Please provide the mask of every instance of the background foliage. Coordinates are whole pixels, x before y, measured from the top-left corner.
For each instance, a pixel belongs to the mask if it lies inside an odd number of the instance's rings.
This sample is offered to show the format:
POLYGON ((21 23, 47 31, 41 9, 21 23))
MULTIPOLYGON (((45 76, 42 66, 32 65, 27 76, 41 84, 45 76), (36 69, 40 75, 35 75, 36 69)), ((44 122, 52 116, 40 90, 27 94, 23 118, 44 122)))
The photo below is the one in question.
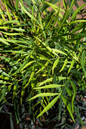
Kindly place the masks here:
POLYGON ((6 9, 5 13, 0 7, 0 54, 0 94, 1 112, 4 106, 7 108, 6 112, 10 112, 6 105, 12 106, 13 110, 12 112, 20 126, 20 128, 33 128, 33 126, 39 127, 54 128, 60 128, 62 129, 66 127, 73 128, 76 126, 73 122, 77 122, 81 125, 84 125, 82 118, 86 111, 85 106, 86 108, 86 82, 86 28, 86 20, 84 19, 77 20, 77 14, 82 10, 86 3, 78 8, 73 14, 72 10, 74 3, 75 5, 75 0, 72 0, 70 4, 70 8, 69 10, 65 0, 63 0, 64 5, 64 9, 60 8, 60 4, 56 5, 58 1, 49 0, 48 2, 41 0, 35 0, 37 1, 32 0, 27 3, 27 1, 17 0, 14 5, 12 1, 6 1, 4 0, 4 4, 6 9), (53 9, 50 11, 50 7, 53 9))

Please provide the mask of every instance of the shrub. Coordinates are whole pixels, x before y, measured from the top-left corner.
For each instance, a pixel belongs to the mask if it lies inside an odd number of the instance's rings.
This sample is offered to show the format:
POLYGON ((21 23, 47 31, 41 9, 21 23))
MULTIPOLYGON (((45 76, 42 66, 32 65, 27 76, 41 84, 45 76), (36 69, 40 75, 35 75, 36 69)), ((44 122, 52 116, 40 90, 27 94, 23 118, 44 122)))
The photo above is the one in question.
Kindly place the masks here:
POLYGON ((3 1, 6 8, 6 12, 4 12, 0 9, 1 14, 0 15, 1 18, 0 23, 1 34, 0 35, 0 54, 1 52, 0 59, 2 68, 0 68, 0 83, 1 87, 0 92, 0 101, 2 104, 7 103, 12 103, 14 107, 15 116, 17 123, 21 123, 20 126, 22 128, 27 125, 30 127, 31 123, 29 124, 30 120, 35 123, 36 126, 41 127, 45 127, 54 128, 56 127, 63 128, 68 125, 72 129, 71 124, 78 121, 82 126, 83 122, 81 118, 82 114, 80 112, 81 110, 85 111, 85 107, 86 105, 84 101, 83 94, 85 94, 86 84, 85 85, 86 79, 86 35, 85 37, 86 28, 85 30, 86 20, 84 19, 77 19, 77 15, 80 11, 86 4, 86 3, 78 8, 73 14, 71 11, 74 4, 74 0, 72 0, 69 10, 67 6, 67 3, 63 0, 64 5, 64 9, 61 8, 59 3, 56 7, 56 2, 51 0, 48 2, 42 0, 30 1, 27 5, 21 0, 20 1, 16 0, 15 6, 10 6, 10 2, 3 1), (28 124, 27 124, 26 117, 28 120, 28 124), (82 101, 82 104, 78 100, 82 101), (81 104, 83 107, 81 109, 81 104), (52 9, 51 11, 50 6, 52 9))

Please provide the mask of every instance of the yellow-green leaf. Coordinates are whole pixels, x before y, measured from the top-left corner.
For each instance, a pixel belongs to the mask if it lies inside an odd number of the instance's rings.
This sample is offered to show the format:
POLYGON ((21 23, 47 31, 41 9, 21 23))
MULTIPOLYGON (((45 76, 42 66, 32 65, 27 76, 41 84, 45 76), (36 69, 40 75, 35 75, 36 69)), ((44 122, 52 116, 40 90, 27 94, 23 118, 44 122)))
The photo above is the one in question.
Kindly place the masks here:
POLYGON ((33 61, 35 60, 29 62, 20 70, 22 71, 27 67, 36 61, 33 61))
POLYGON ((86 3, 82 5, 78 8, 76 10, 71 17, 71 20, 73 20, 81 9, 86 5, 86 3))
POLYGON ((69 73, 73 66, 75 62, 75 60, 72 60, 71 63, 70 68, 69 66, 68 73, 69 73))
POLYGON ((74 101, 76 94, 76 86, 73 81, 70 81, 71 85, 73 89, 73 93, 72 100, 72 112, 74 112, 74 101))
POLYGON ((6 45, 11 45, 7 42, 6 41, 4 38, 0 38, 0 42, 4 43, 6 45))
POLYGON ((57 101, 60 97, 61 93, 59 93, 59 95, 52 100, 43 110, 37 117, 39 117, 49 110, 57 101))
POLYGON ((37 19, 32 15, 31 14, 30 12, 25 9, 21 2, 20 3, 20 7, 21 5, 22 9, 30 18, 38 23, 37 19))
POLYGON ((68 61, 69 60, 65 59, 64 63, 60 71, 60 72, 63 71, 63 70, 68 62, 68 61))
POLYGON ((33 88, 36 89, 40 89, 53 88, 59 88, 63 86, 64 85, 53 84, 49 84, 51 85, 47 85, 40 87, 33 88))
POLYGON ((60 50, 56 49, 52 49, 53 52, 65 55, 67 55, 67 54, 60 50))
POLYGON ((74 122, 75 122, 73 114, 71 108, 70 103, 68 103, 67 107, 67 111, 68 110, 71 117, 74 122))
POLYGON ((59 94, 60 93, 42 93, 38 94, 35 96, 27 100, 29 101, 35 99, 39 97, 51 96, 55 96, 59 94))
POLYGON ((38 83, 38 86, 41 86, 47 83, 52 82, 53 78, 49 78, 43 81, 38 83))
POLYGON ((85 65, 86 53, 86 51, 84 50, 83 50, 81 58, 81 63, 82 69, 86 77, 86 72, 85 65))
POLYGON ((52 69, 52 74, 54 74, 54 70, 57 65, 59 62, 59 58, 57 58, 54 63, 52 69))

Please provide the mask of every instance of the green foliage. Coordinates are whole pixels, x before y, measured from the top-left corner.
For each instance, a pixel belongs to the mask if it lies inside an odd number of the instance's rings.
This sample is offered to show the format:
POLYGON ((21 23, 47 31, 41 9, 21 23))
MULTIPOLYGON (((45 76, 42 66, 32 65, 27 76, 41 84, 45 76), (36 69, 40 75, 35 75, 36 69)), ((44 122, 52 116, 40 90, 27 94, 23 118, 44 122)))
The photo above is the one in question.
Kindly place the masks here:
MULTIPOLYGON (((54 120, 59 121, 51 128, 57 127, 57 123, 62 129, 66 125, 67 117, 69 121, 71 120, 76 121, 78 117, 76 112, 78 107, 76 99, 77 99, 77 95, 79 91, 83 92, 86 88, 86 41, 86 34, 85 36, 86 30, 85 28, 86 24, 86 20, 77 20, 76 18, 78 13, 86 4, 80 7, 71 15, 71 13, 75 0, 72 0, 69 11, 65 0, 63 0, 64 4, 64 9, 60 9, 60 5, 56 6, 57 1, 49 0, 48 2, 41 0, 32 0, 28 2, 25 0, 26 4, 21 0, 17 0, 15 5, 9 0, 8 3, 4 2, 6 9, 6 13, 0 8, 0 28, 1 30, 0 37, 0 87, 1 85, 0 92, 0 102, 9 102, 13 103, 15 111, 15 116, 18 123, 20 122, 21 114, 22 111, 19 112, 19 109, 24 106, 24 113, 28 113, 31 118, 35 124, 38 120, 39 125, 43 126, 42 122, 42 118, 46 127, 49 123, 49 119, 48 117, 52 115, 50 122, 54 122, 54 120), (53 109, 56 112, 52 113, 53 109), (52 11, 49 10, 51 6, 52 11), (47 117, 47 123, 45 121, 47 117), (62 12, 64 13, 62 16, 62 12)), ((82 122, 79 115, 79 121, 82 125, 82 122)))

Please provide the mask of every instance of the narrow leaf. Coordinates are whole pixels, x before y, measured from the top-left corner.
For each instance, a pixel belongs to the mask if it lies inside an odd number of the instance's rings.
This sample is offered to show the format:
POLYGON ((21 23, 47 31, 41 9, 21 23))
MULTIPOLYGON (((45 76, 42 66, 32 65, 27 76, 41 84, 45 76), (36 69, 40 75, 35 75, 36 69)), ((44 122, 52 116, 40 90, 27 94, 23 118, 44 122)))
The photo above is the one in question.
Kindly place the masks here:
POLYGON ((4 84, 2 91, 2 95, 0 97, 0 102, 3 100, 6 94, 7 90, 5 85, 4 84))
POLYGON ((60 93, 41 93, 39 94, 38 94, 30 99, 27 100, 29 101, 35 99, 39 97, 51 96, 55 96, 59 94, 60 93))
POLYGON ((16 0, 15 6, 16 8, 17 13, 18 11, 18 6, 19 0, 16 0))
POLYGON ((59 58, 57 58, 54 63, 52 69, 52 74, 54 74, 54 70, 57 65, 59 62, 59 58))
POLYGON ((51 101, 44 109, 37 117, 39 117, 49 110, 57 101, 60 97, 61 93, 51 101))
POLYGON ((73 114, 71 108, 70 103, 68 103, 67 107, 67 111, 68 110, 71 117, 74 122, 75 122, 73 114))
POLYGON ((73 89, 73 93, 72 100, 72 112, 74 112, 74 101, 76 94, 76 86, 73 81, 70 81, 71 85, 73 89))
POLYGON ((1 33, 12 36, 21 35, 23 33, 10 33, 1 31, 1 33))
POLYGON ((73 14, 71 18, 71 20, 73 20, 81 9, 86 5, 86 3, 82 5, 73 13, 73 14))
POLYGON ((20 70, 22 71, 33 63, 36 62, 34 60, 29 62, 20 70))
POLYGON ((11 45, 7 42, 6 41, 4 38, 0 38, 0 42, 4 43, 6 45, 11 45))
POLYGON ((4 21, 6 21, 5 18, 3 11, 2 11, 0 7, 0 13, 4 21))
POLYGON ((38 23, 37 19, 27 11, 21 3, 20 1, 20 7, 21 5, 22 9, 30 18, 38 23))
MULTIPOLYGON (((42 1, 52 7, 57 13, 59 8, 59 7, 54 4, 50 3, 46 1, 42 1)), ((66 11, 61 8, 60 10, 63 12, 64 12, 66 11)))
POLYGON ((43 81, 38 83, 38 86, 41 86, 47 83, 52 82, 53 78, 49 78, 43 81))
POLYGON ((40 89, 53 88, 59 88, 63 86, 64 85, 53 84, 49 84, 51 85, 47 85, 40 87, 33 88, 36 89, 40 89))
POLYGON ((56 49, 52 49, 52 51, 60 54, 67 55, 67 54, 60 50, 56 49))
POLYGON ((86 53, 86 51, 84 50, 83 50, 81 58, 81 63, 82 69, 86 77, 86 72, 85 65, 86 53))
POLYGON ((67 8, 67 4, 65 0, 63 0, 63 4, 66 11, 67 8))
POLYGON ((63 70, 68 62, 68 61, 69 60, 65 59, 64 63, 60 71, 60 72, 63 71, 63 70))
POLYGON ((72 60, 71 63, 70 68, 69 66, 68 73, 69 73, 73 66, 75 62, 75 60, 72 60))
POLYGON ((6 4, 5 2, 5 5, 7 13, 7 14, 10 22, 12 19, 10 13, 6 4))

